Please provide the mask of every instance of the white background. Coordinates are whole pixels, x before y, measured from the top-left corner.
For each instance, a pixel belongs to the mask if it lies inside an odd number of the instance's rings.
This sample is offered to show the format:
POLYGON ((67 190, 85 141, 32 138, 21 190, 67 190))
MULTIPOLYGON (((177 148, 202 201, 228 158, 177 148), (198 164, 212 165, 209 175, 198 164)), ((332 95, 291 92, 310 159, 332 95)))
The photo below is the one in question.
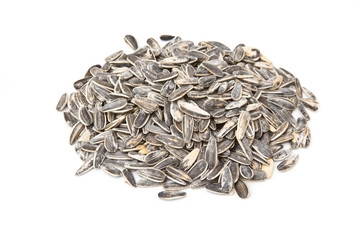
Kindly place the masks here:
POLYGON ((0 5, 0 76, 1 122, 0 213, 0 239, 235 239, 359 239, 359 169, 360 165, 359 148, 359 64, 360 58, 359 15, 360 1, 217 1, 51 1, 35 1, 2 1, 0 5), (273 178, 265 182, 249 184, 251 197, 244 201, 236 196, 222 196, 211 194, 204 190, 187 190, 188 196, 183 200, 168 202, 157 199, 158 189, 134 189, 124 183, 124 179, 113 178, 100 171, 93 171, 81 177, 73 176, 81 162, 68 142, 70 128, 66 126, 62 114, 55 111, 55 106, 62 92, 71 92, 73 82, 83 76, 90 65, 104 62, 106 56, 120 49, 128 50, 123 41, 124 34, 132 34, 138 39, 139 45, 144 45, 147 38, 167 34, 179 35, 196 43, 202 40, 218 40, 232 48, 241 43, 258 48, 277 66, 283 67, 294 73, 302 83, 316 94, 321 104, 318 112, 312 113, 310 122, 312 141, 309 148, 300 152, 300 161, 294 169, 285 173, 275 172, 273 178))

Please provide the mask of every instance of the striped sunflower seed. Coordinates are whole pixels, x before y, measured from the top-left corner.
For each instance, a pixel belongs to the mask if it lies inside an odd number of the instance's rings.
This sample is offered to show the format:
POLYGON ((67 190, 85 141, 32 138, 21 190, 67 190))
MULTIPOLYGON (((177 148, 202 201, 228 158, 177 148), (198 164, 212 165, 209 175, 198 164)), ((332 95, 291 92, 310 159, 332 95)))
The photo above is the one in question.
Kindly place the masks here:
POLYGON ((72 84, 76 92, 62 94, 56 105, 56 110, 63 112, 65 122, 72 127, 69 141, 79 155, 83 163, 75 175, 82 175, 93 169, 100 169, 111 176, 122 177, 132 186, 145 187, 163 186, 165 191, 158 193, 161 199, 172 199, 183 198, 187 193, 178 191, 188 188, 205 188, 212 192, 228 195, 235 191, 241 198, 246 198, 250 194, 245 181, 264 181, 272 176, 276 161, 278 171, 286 171, 296 166, 299 156, 293 153, 297 148, 306 148, 311 142, 311 133, 308 124, 310 117, 308 110, 315 111, 319 109, 319 102, 313 92, 303 86, 293 74, 282 68, 277 68, 258 49, 239 44, 232 50, 224 44, 214 41, 202 41, 197 44, 191 41, 170 35, 160 35, 160 40, 169 41, 162 46, 155 38, 147 38, 146 46, 140 47, 133 35, 125 35, 124 40, 134 51, 129 53, 119 50, 106 57, 104 64, 91 66, 84 75, 72 84))

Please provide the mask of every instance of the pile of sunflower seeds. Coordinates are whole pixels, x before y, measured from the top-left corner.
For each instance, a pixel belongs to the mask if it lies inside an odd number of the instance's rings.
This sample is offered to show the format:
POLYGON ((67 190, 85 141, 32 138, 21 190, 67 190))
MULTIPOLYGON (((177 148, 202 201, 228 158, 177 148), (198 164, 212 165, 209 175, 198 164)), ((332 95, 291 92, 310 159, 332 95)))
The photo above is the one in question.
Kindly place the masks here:
POLYGON ((186 197, 186 192, 182 189, 204 187, 209 191, 221 194, 231 194, 235 191, 241 198, 248 198, 249 192, 246 181, 260 181, 271 178, 276 161, 278 171, 286 171, 294 167, 298 160, 298 155, 293 153, 293 149, 309 146, 311 136, 307 123, 310 119, 307 109, 314 111, 318 110, 318 102, 314 94, 306 88, 301 86, 299 81, 294 75, 282 68, 275 68, 270 61, 257 49, 240 44, 232 50, 223 44, 215 41, 202 41, 196 46, 193 42, 169 35, 162 35, 160 39, 167 42, 162 48, 154 38, 147 39, 147 46, 139 48, 136 39, 130 35, 125 35, 125 42, 135 51, 129 55, 120 50, 105 58, 105 64, 90 67, 83 78, 74 83, 75 92, 62 95, 56 107, 57 111, 64 111, 65 122, 73 128, 70 135, 70 144, 74 146, 83 163, 75 175, 82 175, 93 169, 100 169, 115 177, 124 177, 127 183, 134 187, 145 187, 162 186, 164 190, 157 195, 162 199, 176 199, 186 197))

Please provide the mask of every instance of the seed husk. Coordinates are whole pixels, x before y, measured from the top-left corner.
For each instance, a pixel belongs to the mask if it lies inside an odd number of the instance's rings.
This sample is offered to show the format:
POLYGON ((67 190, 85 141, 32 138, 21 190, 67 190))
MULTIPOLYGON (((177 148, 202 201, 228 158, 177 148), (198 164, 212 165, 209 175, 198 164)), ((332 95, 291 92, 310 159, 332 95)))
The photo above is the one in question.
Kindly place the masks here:
POLYGON ((267 165, 263 164, 265 165, 262 165, 261 170, 262 170, 266 173, 267 177, 266 177, 267 179, 271 178, 273 173, 274 167, 274 163, 273 159, 268 159, 267 161, 270 163, 267 165))
POLYGON ((195 148, 184 158, 180 164, 180 169, 186 171, 191 168, 191 167, 195 162, 196 161, 198 156, 200 152, 200 150, 199 148, 195 148))
POLYGON ((192 117, 202 119, 208 119, 210 118, 210 114, 204 110, 197 106, 197 105, 185 102, 181 102, 179 105, 181 111, 186 114, 192 117))
POLYGON ((129 149, 132 148, 133 148, 140 144, 140 143, 143 139, 143 134, 141 133, 137 134, 136 136, 127 138, 128 139, 124 140, 125 147, 129 149))

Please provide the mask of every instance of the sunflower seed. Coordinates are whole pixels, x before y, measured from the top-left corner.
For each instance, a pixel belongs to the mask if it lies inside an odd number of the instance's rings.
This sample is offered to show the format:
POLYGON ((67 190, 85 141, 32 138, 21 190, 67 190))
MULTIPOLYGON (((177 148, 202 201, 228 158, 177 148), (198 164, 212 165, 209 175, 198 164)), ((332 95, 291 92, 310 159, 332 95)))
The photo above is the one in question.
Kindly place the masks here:
POLYGON ((222 71, 216 66, 212 64, 205 62, 203 62, 202 65, 202 67, 209 71, 212 74, 218 77, 223 77, 224 75, 222 71))
POLYGON ((155 50, 160 51, 161 48, 158 42, 153 38, 148 38, 147 40, 147 44, 152 48, 155 50))
POLYGON ((119 110, 124 108, 127 104, 127 100, 124 98, 120 98, 118 99, 110 102, 104 105, 101 110, 103 112, 107 112, 119 110))
POLYGON ((136 39, 131 35, 126 35, 124 38, 125 42, 133 49, 135 50, 139 47, 138 46, 136 39))
POLYGON ((180 199, 186 197, 186 192, 176 191, 161 191, 163 192, 159 192, 158 195, 159 198, 165 200, 173 200, 180 199))
POLYGON ((141 133, 137 134, 136 136, 127 138, 128 139, 124 140, 125 147, 131 149, 129 148, 133 148, 137 146, 143 139, 143 134, 141 133))
POLYGON ((259 170, 255 169, 253 171, 254 174, 252 178, 250 179, 253 181, 262 181, 266 179, 267 177, 266 172, 262 171, 264 170, 259 170))
POLYGON ((144 125, 148 122, 150 115, 145 112, 146 111, 140 110, 134 121, 134 127, 136 128, 140 128, 144 127, 144 125))
POLYGON ((183 180, 181 179, 168 174, 166 175, 168 179, 180 185, 185 186, 188 184, 183 180))
POLYGON ((64 93, 59 100, 58 105, 57 103, 56 110, 58 111, 62 111, 66 108, 68 99, 68 95, 65 93, 64 93))
POLYGON ((239 101, 241 99, 242 95, 242 84, 241 86, 240 82, 237 82, 234 87, 231 93, 231 96, 234 101, 239 101))
POLYGON ((137 185, 137 184, 133 175, 131 171, 132 170, 126 169, 123 170, 123 175, 126 180, 131 186, 136 187, 137 185))
POLYGON ((193 86, 191 85, 187 85, 189 86, 184 86, 179 88, 174 91, 168 96, 168 100, 170 101, 174 101, 179 99, 186 95, 189 92, 193 89, 193 86))
POLYGON ((239 144, 247 159, 251 161, 253 160, 253 156, 252 152, 250 148, 250 144, 247 138, 243 138, 240 142, 239 144))
POLYGON ((234 162, 231 162, 229 166, 230 168, 231 173, 232 175, 233 183, 236 183, 238 180, 240 176, 240 171, 239 164, 234 162))
POLYGON ((141 178, 136 181, 136 187, 148 188, 149 187, 158 187, 163 185, 163 183, 155 182, 145 179, 141 178))
POLYGON ((179 148, 179 149, 183 148, 185 144, 184 140, 175 136, 169 135, 158 135, 154 138, 160 142, 173 148, 179 148))
POLYGON ((168 157, 164 159, 159 161, 159 162, 154 165, 154 168, 160 169, 164 169, 168 166, 177 166, 179 164, 179 160, 173 157, 168 157))
POLYGON ((251 179, 254 175, 254 173, 252 168, 246 165, 240 165, 240 176, 245 179, 251 179))
POLYGON ((160 38, 162 41, 169 41, 173 39, 174 37, 175 39, 175 36, 169 35, 161 35, 160 38))
POLYGON ((125 35, 124 40, 135 51, 126 55, 122 50, 117 51, 105 58, 105 64, 90 66, 84 77, 74 82, 73 86, 76 91, 69 94, 63 94, 57 103, 56 110, 63 111, 65 121, 71 127, 70 144, 74 146, 83 163, 76 175, 84 174, 94 168, 99 168, 113 176, 123 176, 131 186, 147 187, 164 186, 165 191, 159 194, 159 198, 170 199, 185 196, 185 193, 172 192, 183 189, 204 187, 210 191, 221 194, 231 194, 233 187, 241 199, 249 196, 249 190, 243 181, 262 181, 271 177, 274 169, 274 162, 281 162, 276 166, 280 172, 291 169, 298 160, 298 155, 293 154, 294 149, 308 147, 311 141, 311 134, 308 124, 310 117, 307 109, 317 111, 319 103, 314 93, 302 86, 298 78, 283 68, 277 68, 258 49, 239 44, 232 50, 222 43, 214 41, 204 41, 197 43, 169 35, 161 35, 160 40, 168 41, 163 47, 153 38, 147 38, 146 46, 138 48, 137 40, 132 35, 125 35))
POLYGON ((292 150, 290 149, 283 149, 277 152, 273 155, 273 160, 276 161, 281 161, 283 160, 292 154, 292 150))
POLYGON ((253 142, 252 146, 255 151, 259 154, 266 159, 271 158, 273 155, 270 149, 269 148, 267 143, 265 143, 262 141, 255 139, 253 142))
POLYGON ((200 160, 192 166, 190 170, 188 171, 188 175, 194 180, 195 180, 200 177, 203 173, 205 173, 208 167, 208 163, 204 160, 200 160))
POLYGON ((181 185, 177 183, 173 182, 165 182, 165 184, 163 186, 164 190, 169 191, 176 191, 183 190, 189 187, 188 185, 181 185))
POLYGON ((79 112, 79 119, 82 124, 86 126, 91 125, 93 123, 93 119, 92 115, 89 111, 85 106, 81 106, 83 107, 80 107, 79 112))
POLYGON ((185 172, 177 168, 171 166, 167 166, 169 167, 166 167, 166 170, 168 174, 176 178, 178 178, 188 182, 191 182, 192 180, 190 176, 185 172))
POLYGON ((80 176, 88 172, 94 168, 93 161, 93 159, 90 159, 85 162, 84 162, 82 166, 77 170, 75 175, 78 176, 80 176))
POLYGON ((119 169, 115 167, 109 163, 103 162, 103 163, 100 167, 101 169, 110 175, 116 177, 121 177, 122 175, 122 171, 119 169))
POLYGON ((244 182, 240 180, 238 180, 235 185, 235 189, 238 196, 243 199, 247 198, 249 196, 249 192, 248 188, 244 182))
POLYGON ((159 150, 158 151, 154 151, 147 154, 145 157, 144 161, 149 165, 153 165, 164 159, 168 156, 168 152, 167 151, 159 150))
POLYGON ((79 122, 75 124, 72 130, 70 137, 70 145, 72 145, 76 143, 76 142, 81 136, 85 128, 85 126, 80 122, 79 122))
POLYGON ((220 184, 218 184, 208 183, 205 187, 208 191, 214 193, 223 195, 227 195, 231 192, 225 191, 223 187, 222 188, 220 184))
POLYGON ((96 105, 94 112, 94 128, 97 130, 103 130, 105 128, 106 124, 106 115, 102 112, 101 112, 99 107, 97 106, 96 105))
POLYGON ((185 143, 190 143, 191 139, 193 134, 194 122, 193 118, 191 116, 185 115, 183 121, 183 138, 185 143))
POLYGON ((132 158, 127 154, 120 151, 116 151, 118 152, 107 152, 105 153, 105 157, 109 159, 120 160, 132 160, 132 158))
POLYGON ((114 131, 109 131, 106 135, 104 141, 104 145, 105 149, 109 152, 116 152, 116 151, 118 147, 118 141, 117 139, 114 131))
POLYGON ((101 143, 101 145, 100 143, 95 151, 94 158, 93 160, 94 162, 94 168, 99 168, 105 159, 106 150, 103 143, 101 143))
POLYGON ((209 170, 213 170, 218 164, 218 159, 217 146, 216 139, 213 137, 211 137, 208 144, 206 148, 205 155, 205 160, 208 164, 208 168, 209 170))
POLYGON ((236 137, 239 143, 240 143, 243 138, 250 121, 250 116, 249 112, 245 111, 242 111, 239 116, 237 124, 236 137))
POLYGON ((222 171, 221 177, 221 181, 220 185, 224 192, 231 192, 233 187, 233 181, 232 174, 229 167, 227 166, 225 166, 222 171))
POLYGON ((154 182, 162 182, 164 181, 166 177, 165 173, 158 169, 152 168, 153 169, 148 168, 150 169, 146 169, 138 170, 137 172, 139 176, 154 182))
POLYGON ((140 97, 137 98, 136 97, 134 101, 137 106, 138 106, 147 113, 150 114, 157 110, 158 108, 158 103, 148 98, 140 97))
POLYGON ((65 112, 63 113, 64 115, 64 119, 67 124, 71 127, 72 127, 78 122, 77 118, 76 118, 69 112, 65 112))
POLYGON ((282 172, 287 171, 293 168, 296 164, 298 162, 299 156, 298 154, 295 154, 291 156, 287 159, 282 161, 277 167, 278 170, 282 172))
POLYGON ((279 128, 275 131, 270 139, 270 141, 273 141, 277 139, 285 132, 289 125, 289 123, 288 122, 284 122, 283 124, 279 126, 279 128))

